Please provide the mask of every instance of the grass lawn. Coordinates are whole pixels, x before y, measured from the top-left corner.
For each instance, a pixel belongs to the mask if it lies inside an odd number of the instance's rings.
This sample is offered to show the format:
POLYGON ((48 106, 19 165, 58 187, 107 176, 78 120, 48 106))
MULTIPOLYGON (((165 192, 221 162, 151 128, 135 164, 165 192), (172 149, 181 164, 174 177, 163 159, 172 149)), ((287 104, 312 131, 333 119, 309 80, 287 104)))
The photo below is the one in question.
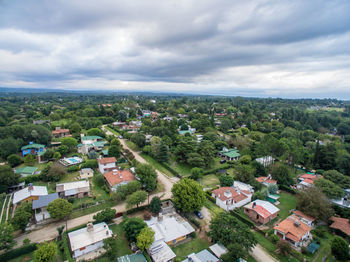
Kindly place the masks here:
POLYGON ((200 181, 201 185, 205 188, 212 188, 218 185, 219 184, 220 184, 218 177, 216 175, 210 174, 212 175, 205 175, 200 181))
POLYGON ((295 196, 289 193, 283 192, 282 193, 281 191, 279 201, 280 203, 277 207, 280 209, 279 214, 279 218, 283 220, 284 219, 288 216, 289 216, 290 212, 289 211, 296 208, 296 200, 295 196))
POLYGON ((118 244, 118 257, 121 256, 123 256, 127 254, 132 254, 132 252, 129 247, 128 242, 125 237, 123 231, 121 224, 116 224, 118 225, 113 225, 109 227, 117 237, 116 236, 116 240, 118 244))
POLYGON ((71 182, 78 181, 77 177, 79 176, 79 172, 78 171, 69 173, 67 171, 67 175, 66 173, 63 177, 62 176, 58 183, 62 183, 71 182))
POLYGON ((178 260, 181 261, 185 259, 189 254, 193 253, 197 253, 202 250, 208 248, 210 244, 207 240, 196 237, 190 241, 180 245, 173 248, 172 249, 175 253, 177 257, 178 260))
POLYGON ((69 120, 67 119, 60 119, 62 120, 52 121, 51 124, 57 126, 69 124, 68 123, 69 120))
POLYGON ((311 261, 318 262, 323 262, 323 259, 327 254, 328 256, 326 261, 335 261, 332 259, 331 250, 331 242, 334 237, 334 235, 329 232, 328 228, 324 226, 326 232, 324 236, 321 238, 321 242, 319 250, 313 255, 306 256, 314 259, 311 261))
POLYGON ((144 153, 139 154, 151 165, 155 168, 159 170, 161 172, 169 177, 172 177, 173 175, 169 170, 160 164, 157 160, 150 156, 144 153))
POLYGON ((136 144, 131 141, 127 140, 125 140, 126 145, 132 150, 134 151, 138 151, 136 152, 140 151, 140 150, 136 144))
POLYGON ((96 183, 96 174, 93 175, 95 176, 91 179, 90 180, 91 192, 93 196, 96 196, 96 199, 99 200, 108 200, 110 199, 110 195, 96 183))
POLYGON ((120 134, 116 131, 107 126, 105 126, 105 129, 113 133, 114 135, 119 136, 120 134))
POLYGON ((94 206, 86 208, 86 209, 81 210, 73 211, 69 218, 71 219, 86 215, 97 212, 104 209, 108 207, 112 207, 112 206, 116 205, 115 201, 107 201, 107 202, 94 206))
POLYGON ((204 203, 204 205, 212 214, 214 216, 222 212, 224 212, 224 210, 219 207, 218 206, 207 199, 206 200, 204 203))
MULTIPOLYGON (((24 255, 22 255, 16 258, 9 260, 9 262, 20 262, 33 261, 34 257, 34 252, 29 253, 24 255)), ((53 261, 63 262, 61 261, 63 261, 60 255, 58 253, 53 261)))
POLYGON ((192 167, 186 164, 176 162, 173 158, 171 159, 170 160, 170 164, 169 164, 171 168, 172 168, 180 174, 185 177, 186 177, 191 175, 191 171, 192 167))

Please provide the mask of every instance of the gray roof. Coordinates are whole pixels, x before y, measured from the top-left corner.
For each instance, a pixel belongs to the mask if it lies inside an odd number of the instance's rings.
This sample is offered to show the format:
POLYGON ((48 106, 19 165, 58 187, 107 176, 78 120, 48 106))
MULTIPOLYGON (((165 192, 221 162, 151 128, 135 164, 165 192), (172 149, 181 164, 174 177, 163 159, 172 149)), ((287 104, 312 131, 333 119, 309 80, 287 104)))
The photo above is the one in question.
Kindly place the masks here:
POLYGON ((78 194, 78 190, 76 189, 71 189, 67 190, 64 192, 65 196, 69 196, 78 194))
POLYGON ((58 198, 58 193, 53 193, 51 194, 46 195, 42 196, 38 196, 40 197, 36 200, 33 200, 32 203, 32 208, 33 210, 39 208, 48 206, 49 203, 58 198))
POLYGON ((200 262, 218 262, 219 260, 218 258, 211 253, 206 249, 205 249, 196 254, 193 253, 187 256, 187 259, 186 259, 181 262, 187 262, 191 261, 200 262))

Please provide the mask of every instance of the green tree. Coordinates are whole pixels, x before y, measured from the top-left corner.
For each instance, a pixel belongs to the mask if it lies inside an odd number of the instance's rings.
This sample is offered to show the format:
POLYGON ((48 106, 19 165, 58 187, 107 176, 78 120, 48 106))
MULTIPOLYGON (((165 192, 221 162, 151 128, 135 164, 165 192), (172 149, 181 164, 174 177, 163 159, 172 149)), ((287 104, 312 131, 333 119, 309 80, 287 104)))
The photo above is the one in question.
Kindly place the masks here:
POLYGON ((349 244, 342 238, 338 236, 336 236, 332 239, 331 244, 331 249, 332 253, 338 260, 345 261, 349 258, 349 244))
POLYGON ((115 138, 114 137, 111 141, 110 145, 113 146, 115 146, 120 147, 121 145, 119 140, 115 138))
POLYGON ((169 158, 168 148, 166 144, 162 143, 161 144, 159 148, 159 152, 157 156, 157 160, 160 162, 168 162, 169 158))
POLYGON ((336 184, 345 189, 350 188, 350 177, 346 176, 339 172, 335 170, 329 170, 323 173, 324 178, 329 180, 336 184))
POLYGON ((122 111, 119 111, 117 115, 117 119, 122 122, 125 122, 127 119, 127 114, 124 110, 120 110, 122 111))
POLYGON ((116 212, 116 210, 115 209, 107 208, 94 215, 93 218, 96 222, 109 222, 113 220, 115 216, 116 212))
POLYGON ((173 199, 174 203, 176 207, 184 212, 192 212, 200 210, 202 207, 206 198, 205 199, 205 194, 201 186, 195 181, 187 178, 183 178, 177 183, 172 187, 173 199))
POLYGON ((126 207, 128 208, 132 207, 136 205, 137 207, 146 200, 148 195, 147 192, 140 190, 133 193, 126 198, 126 207))
POLYGON ((7 159, 8 162, 11 167, 13 167, 17 166, 23 162, 22 158, 16 154, 12 154, 8 156, 7 159))
POLYGON ((2 140, 0 140, 0 149, 1 147, 0 153, 0 157, 4 158, 5 160, 9 155, 14 154, 18 151, 17 150, 18 146, 16 140, 11 137, 10 138, 6 138, 2 140))
POLYGON ((16 241, 14 239, 14 230, 12 225, 8 223, 5 222, 5 223, 0 224, 0 250, 10 250, 16 243, 16 241))
POLYGON ((319 179, 314 182, 315 186, 321 190, 327 197, 332 199, 344 197, 344 192, 342 188, 331 181, 326 179, 319 179))
POLYGON ((139 164, 138 166, 137 164, 136 172, 139 178, 140 178, 140 182, 144 185, 145 189, 149 192, 154 191, 157 185, 157 174, 155 170, 152 165, 146 164, 139 164))
POLYGON ((0 193, 5 192, 6 192, 9 187, 13 185, 18 184, 20 177, 20 175, 13 172, 13 171, 10 166, 6 165, 2 165, 4 166, 0 166, 0 193))
POLYGON ((78 134, 80 133, 82 129, 79 123, 78 123, 75 122, 71 124, 69 128, 70 132, 73 134, 78 134))
POLYGON ((60 152, 56 151, 53 155, 53 157, 56 161, 60 159, 61 157, 61 156, 60 152))
POLYGON ((151 146, 152 148, 152 152, 155 157, 158 158, 160 147, 162 143, 162 142, 161 138, 157 136, 153 136, 150 141, 151 146))
POLYGON ((291 175, 288 167, 282 164, 276 164, 272 167, 271 174, 273 179, 277 180, 277 183, 281 185, 285 185, 288 186, 291 184, 293 184, 293 179, 291 175))
POLYGON ((64 167, 60 164, 56 162, 52 164, 49 164, 46 169, 41 172, 40 176, 43 181, 51 181, 58 182, 61 178, 63 176, 67 173, 66 168, 64 167))
POLYGON ((147 225, 142 219, 138 218, 128 218, 127 220, 123 221, 122 227, 124 231, 125 235, 125 236, 129 242, 135 242, 136 240, 137 235, 140 233, 143 228, 147 227, 147 225))
POLYGON ((229 187, 233 186, 234 180, 231 176, 225 175, 221 175, 220 177, 219 175, 220 186, 223 187, 229 187))
POLYGON ((34 251, 34 262, 50 262, 54 260, 56 256, 57 252, 57 246, 55 242, 45 242, 38 245, 37 250, 34 251))
POLYGON ((197 180, 202 177, 203 173, 203 169, 198 167, 195 167, 191 169, 191 174, 190 178, 196 180, 197 180))
POLYGON ((88 130, 87 133, 88 136, 97 136, 104 137, 104 134, 102 130, 98 128, 92 128, 88 130))
POLYGON ((65 155, 69 153, 69 149, 68 146, 64 145, 60 145, 58 148, 58 152, 62 155, 65 155))
POLYGON ((255 181, 254 174, 253 176, 254 170, 250 165, 246 165, 238 164, 235 167, 235 179, 244 183, 253 184, 255 181))
POLYGON ((14 216, 10 221, 13 226, 15 230, 21 229, 24 232, 27 225, 29 221, 32 216, 31 211, 31 205, 27 203, 22 203, 16 210, 14 216))
POLYGON ((160 212, 161 208, 162 205, 161 200, 159 197, 155 196, 156 197, 153 197, 150 203, 149 207, 150 211, 154 214, 158 214, 160 212))
POLYGON ((34 155, 28 154, 24 157, 24 163, 27 165, 32 166, 34 165, 36 161, 36 157, 34 155))
POLYGON ((58 220, 65 219, 66 221, 66 228, 68 231, 67 224, 67 220, 69 216, 72 212, 73 208, 72 204, 68 202, 68 201, 64 199, 58 198, 53 201, 48 205, 47 210, 52 218, 55 219, 60 219, 58 220))
POLYGON ((71 152, 75 149, 78 144, 77 140, 72 137, 65 137, 61 139, 61 145, 67 146, 70 152, 71 152))
POLYGON ((104 245, 103 247, 106 251, 106 255, 109 259, 111 261, 116 261, 117 257, 118 257, 119 249, 118 242, 113 238, 108 238, 103 240, 104 245))
POLYGON ((149 248, 154 241, 155 237, 154 239, 155 232, 150 228, 148 227, 144 227, 137 236, 137 246, 143 251, 149 248))
POLYGON ((205 165, 205 166, 209 166, 214 158, 216 150, 214 144, 211 142, 206 140, 202 140, 200 144, 199 143, 199 147, 198 151, 202 158, 203 158, 205 165))
POLYGON ((118 146, 114 145, 112 145, 108 150, 108 156, 118 158, 120 157, 120 148, 118 146))
POLYGON ((132 135, 130 139, 132 142, 136 144, 139 148, 143 148, 145 146, 146 142, 146 138, 144 134, 140 133, 136 133, 132 135))

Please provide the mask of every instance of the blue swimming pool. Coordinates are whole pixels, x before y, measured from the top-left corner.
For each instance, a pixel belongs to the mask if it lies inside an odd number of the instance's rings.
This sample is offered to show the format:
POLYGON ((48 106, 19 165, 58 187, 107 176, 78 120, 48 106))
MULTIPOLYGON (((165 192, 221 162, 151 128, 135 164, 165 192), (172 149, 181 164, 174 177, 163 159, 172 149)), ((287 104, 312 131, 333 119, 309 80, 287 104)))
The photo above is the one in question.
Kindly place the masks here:
POLYGON ((79 161, 73 158, 68 158, 69 161, 73 163, 79 162, 79 161))

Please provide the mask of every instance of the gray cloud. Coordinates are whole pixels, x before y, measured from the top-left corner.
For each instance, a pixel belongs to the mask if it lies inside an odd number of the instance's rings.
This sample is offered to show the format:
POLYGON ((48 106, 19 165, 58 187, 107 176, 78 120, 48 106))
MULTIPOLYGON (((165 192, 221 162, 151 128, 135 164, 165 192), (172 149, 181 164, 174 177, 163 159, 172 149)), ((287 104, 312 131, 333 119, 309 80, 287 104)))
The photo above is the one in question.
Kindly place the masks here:
POLYGON ((350 99, 349 85, 350 65, 350 2, 345 0, 274 1, 270 0, 242 1, 177 0, 165 1, 116 1, 108 0, 92 1, 88 0, 74 1, 28 1, 2 0, 0 4, 0 85, 18 87, 44 87, 74 89, 90 89, 97 88, 129 90, 178 91, 182 92, 258 96, 303 97, 336 97, 350 99))

